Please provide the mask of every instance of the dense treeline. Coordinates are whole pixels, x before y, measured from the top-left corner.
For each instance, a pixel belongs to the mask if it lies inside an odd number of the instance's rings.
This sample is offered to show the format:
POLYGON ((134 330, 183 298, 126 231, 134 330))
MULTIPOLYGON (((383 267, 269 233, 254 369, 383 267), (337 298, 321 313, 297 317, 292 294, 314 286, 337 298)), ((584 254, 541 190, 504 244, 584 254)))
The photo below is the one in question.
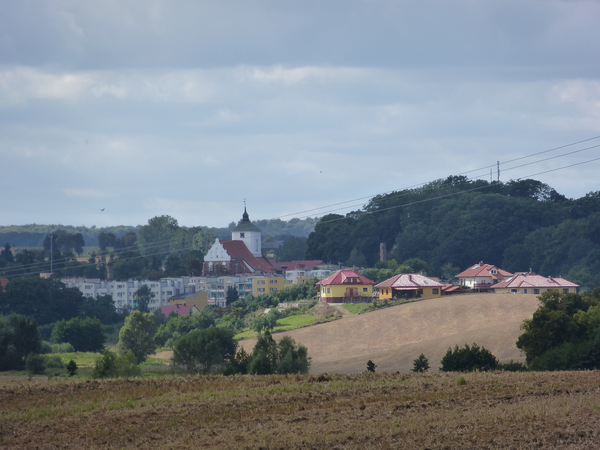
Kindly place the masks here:
POLYGON ((373 197, 363 209, 345 215, 331 214, 323 217, 307 240, 307 258, 372 267, 379 260, 379 243, 386 243, 389 257, 401 261, 417 258, 426 262, 429 267, 428 275, 440 276, 446 264, 463 270, 478 261, 494 264, 511 272, 531 270, 542 275, 563 276, 589 289, 600 284, 600 191, 590 193, 579 199, 567 199, 549 186, 536 180, 523 180, 504 183, 473 180, 460 176, 436 181, 422 187, 373 197))

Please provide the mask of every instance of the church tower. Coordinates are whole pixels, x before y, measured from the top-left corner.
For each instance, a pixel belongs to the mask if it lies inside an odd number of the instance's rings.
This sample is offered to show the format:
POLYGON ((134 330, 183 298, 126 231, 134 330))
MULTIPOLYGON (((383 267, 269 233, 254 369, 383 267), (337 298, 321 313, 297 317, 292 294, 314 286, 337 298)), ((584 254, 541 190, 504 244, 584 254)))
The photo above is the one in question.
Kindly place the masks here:
POLYGON ((232 230, 232 240, 240 240, 244 242, 246 246, 255 257, 262 257, 261 236, 261 230, 253 224, 251 222, 245 206, 242 218, 236 227, 232 230))

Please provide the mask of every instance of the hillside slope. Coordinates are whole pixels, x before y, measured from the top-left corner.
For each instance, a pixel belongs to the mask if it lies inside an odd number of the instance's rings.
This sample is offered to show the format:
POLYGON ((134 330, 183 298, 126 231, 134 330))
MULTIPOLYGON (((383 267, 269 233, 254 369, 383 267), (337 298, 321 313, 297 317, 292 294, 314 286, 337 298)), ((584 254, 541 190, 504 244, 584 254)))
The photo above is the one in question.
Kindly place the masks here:
MULTIPOLYGON (((412 369, 414 359, 422 352, 428 359, 432 370, 438 370, 441 358, 450 346, 476 343, 486 347, 503 362, 511 359, 523 361, 524 357, 516 347, 515 342, 521 333, 520 326, 523 320, 531 318, 539 303, 536 295, 480 294, 469 294, 421 301, 392 307, 323 324, 274 335, 277 340, 285 334, 306 346, 312 359, 311 373, 353 373, 365 371, 367 361, 371 358, 377 365, 377 371, 408 371, 412 369)), ((255 343, 256 339, 239 342, 247 351, 251 351, 255 343)))

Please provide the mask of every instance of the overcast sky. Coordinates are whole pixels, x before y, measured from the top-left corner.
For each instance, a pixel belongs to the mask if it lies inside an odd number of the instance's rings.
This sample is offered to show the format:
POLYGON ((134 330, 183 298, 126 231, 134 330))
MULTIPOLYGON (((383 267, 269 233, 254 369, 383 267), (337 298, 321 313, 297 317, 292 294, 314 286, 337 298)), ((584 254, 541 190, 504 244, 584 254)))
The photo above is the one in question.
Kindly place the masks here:
MULTIPOLYGON (((470 171, 466 176, 490 179, 489 166, 501 162, 500 180, 528 177, 543 181, 568 197, 577 198, 599 189, 600 160, 583 163, 600 157, 600 131, 600 0, 513 0, 295 0, 214 0, 0 0, 0 224, 138 225, 165 213, 187 226, 223 226, 240 219, 246 198, 251 220, 313 216, 339 207, 304 211, 387 192, 470 171), (588 139, 589 141, 511 163, 507 161, 588 139)), ((340 214, 359 207, 364 199, 344 204, 340 214)))

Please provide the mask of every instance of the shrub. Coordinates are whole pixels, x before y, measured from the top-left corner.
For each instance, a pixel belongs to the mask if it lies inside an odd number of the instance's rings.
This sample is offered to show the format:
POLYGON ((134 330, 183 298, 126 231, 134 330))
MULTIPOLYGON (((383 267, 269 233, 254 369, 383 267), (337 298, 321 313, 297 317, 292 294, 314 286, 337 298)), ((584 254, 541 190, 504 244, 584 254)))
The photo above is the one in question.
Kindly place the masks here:
POLYGON ((44 357, 38 354, 29 354, 25 361, 25 367, 27 371, 30 375, 33 374, 42 374, 45 372, 46 366, 45 362, 44 357))
POLYGON ((73 353, 76 351, 70 343, 66 342, 67 343, 54 344, 50 344, 51 346, 51 353, 73 353))
POLYGON ((441 366, 440 370, 447 372, 452 371, 473 371, 478 370, 482 371, 493 370, 498 366, 498 360, 490 351, 474 343, 471 347, 467 344, 462 348, 455 346, 455 350, 449 349, 441 361, 441 366))
POLYGON ((130 351, 123 355, 119 356, 107 349, 104 353, 102 357, 98 358, 92 374, 92 378, 105 378, 128 377, 141 376, 141 370, 137 364, 135 355, 130 351))
POLYGON ((174 364, 184 367, 191 373, 195 373, 199 372, 206 373, 210 372, 213 367, 223 367, 235 356, 237 344, 233 339, 233 333, 230 329, 215 327, 213 326, 204 330, 195 330, 185 335, 175 342, 174 349, 173 360, 174 364))
POLYGON ((510 362, 498 364, 497 368, 498 370, 514 372, 522 371, 526 371, 527 367, 523 363, 516 361, 510 360, 510 362))
POLYGON ((53 354, 55 355, 48 355, 43 357, 44 359, 46 368, 49 368, 60 369, 64 368, 64 365, 60 357, 60 356, 53 354))

